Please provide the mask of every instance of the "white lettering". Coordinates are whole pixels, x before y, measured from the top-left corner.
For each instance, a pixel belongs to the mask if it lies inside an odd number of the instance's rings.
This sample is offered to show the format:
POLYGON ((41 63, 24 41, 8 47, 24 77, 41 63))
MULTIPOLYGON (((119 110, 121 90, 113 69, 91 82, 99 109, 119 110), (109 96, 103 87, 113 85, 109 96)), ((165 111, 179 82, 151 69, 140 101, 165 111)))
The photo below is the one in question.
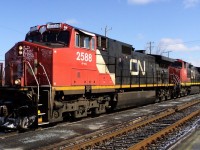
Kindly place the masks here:
POLYGON ((61 28, 61 24, 60 23, 56 23, 54 24, 47 24, 47 29, 56 29, 61 28))
POLYGON ((92 54, 90 54, 82 52, 77 52, 76 55, 77 55, 76 60, 80 61, 91 62, 92 62, 92 54))
POLYGON ((141 60, 134 59, 130 59, 130 69, 131 75, 135 75, 133 76, 138 75, 139 75, 139 71, 143 72, 142 73, 142 75, 145 75, 145 61, 143 61, 143 68, 142 65, 140 61, 141 60), (133 71, 133 64, 135 67, 133 71))
POLYGON ((31 61, 34 59, 34 53, 33 48, 32 50, 30 46, 23 46, 23 51, 24 49, 23 56, 24 56, 26 60, 31 61))

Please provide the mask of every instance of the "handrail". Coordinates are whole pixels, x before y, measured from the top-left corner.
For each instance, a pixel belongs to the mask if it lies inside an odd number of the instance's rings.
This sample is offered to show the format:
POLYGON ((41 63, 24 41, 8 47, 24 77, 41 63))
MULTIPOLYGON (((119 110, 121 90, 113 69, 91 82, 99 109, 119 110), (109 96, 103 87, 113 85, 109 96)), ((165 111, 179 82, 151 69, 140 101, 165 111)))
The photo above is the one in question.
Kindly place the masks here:
POLYGON ((48 82, 50 89, 49 94, 50 94, 49 98, 50 96, 50 102, 51 112, 53 108, 52 99, 52 86, 50 82, 49 78, 46 72, 44 65, 43 66, 40 62, 39 64, 42 68, 44 72, 48 82))
POLYGON ((177 82, 180 83, 180 80, 178 76, 176 75, 175 75, 177 82))
POLYGON ((23 61, 29 65, 29 69, 30 68, 33 75, 37 84, 38 93, 37 96, 39 102, 39 83, 34 72, 30 63, 31 62, 25 61, 23 61))
POLYGON ((171 77, 172 75, 172 78, 175 84, 180 84, 180 80, 178 76, 177 75, 173 73, 174 74, 170 74, 171 77))
MULTIPOLYGON (((4 80, 4 84, 3 81, 1 86, 5 86, 5 74, 6 70, 4 70, 8 67, 10 67, 10 65, 7 65, 3 67, 2 74, 2 80, 4 80)), ((5 64, 5 63, 4 62, 4 64, 5 64)))
POLYGON ((3 66, 2 75, 2 81, 1 86, 4 86, 5 84, 5 71, 6 67, 8 67, 8 65, 4 67, 3 66), (4 80, 4 84, 3 82, 4 80))

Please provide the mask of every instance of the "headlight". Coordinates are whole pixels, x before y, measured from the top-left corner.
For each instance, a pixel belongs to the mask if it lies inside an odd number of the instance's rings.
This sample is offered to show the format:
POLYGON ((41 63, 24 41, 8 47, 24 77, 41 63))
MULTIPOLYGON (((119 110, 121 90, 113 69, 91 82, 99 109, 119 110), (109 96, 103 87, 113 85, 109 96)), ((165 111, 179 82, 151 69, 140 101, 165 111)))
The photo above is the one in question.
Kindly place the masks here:
POLYGON ((21 46, 19 46, 19 50, 23 50, 23 47, 21 46))
POLYGON ((19 56, 23 55, 23 47, 20 45, 18 48, 18 54, 19 56))
POLYGON ((21 84, 21 80, 20 79, 16 79, 15 81, 15 85, 20 85, 21 84))

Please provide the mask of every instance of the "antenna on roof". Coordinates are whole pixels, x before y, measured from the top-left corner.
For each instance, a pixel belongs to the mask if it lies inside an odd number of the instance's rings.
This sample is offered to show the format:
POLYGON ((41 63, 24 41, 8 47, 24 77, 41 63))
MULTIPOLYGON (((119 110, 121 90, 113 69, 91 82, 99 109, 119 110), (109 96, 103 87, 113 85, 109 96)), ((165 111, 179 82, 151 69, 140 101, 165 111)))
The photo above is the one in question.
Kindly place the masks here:
POLYGON ((107 36, 107 32, 113 29, 111 28, 113 27, 109 28, 108 28, 107 24, 104 30, 105 34, 105 38, 107 36))

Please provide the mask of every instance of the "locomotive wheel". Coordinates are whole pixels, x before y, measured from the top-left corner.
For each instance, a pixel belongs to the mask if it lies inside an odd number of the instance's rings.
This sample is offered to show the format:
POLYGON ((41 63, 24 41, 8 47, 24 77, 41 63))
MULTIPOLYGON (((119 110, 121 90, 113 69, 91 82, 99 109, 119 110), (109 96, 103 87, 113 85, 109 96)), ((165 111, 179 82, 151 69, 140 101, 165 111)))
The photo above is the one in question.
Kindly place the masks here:
POLYGON ((98 117, 100 115, 99 110, 99 108, 93 108, 91 112, 92 116, 94 117, 98 117))
POLYGON ((161 102, 160 101, 159 97, 157 97, 156 95, 155 103, 161 102))
POLYGON ((94 109, 94 111, 96 115, 100 114, 100 108, 98 107, 94 109))
POLYGON ((161 97, 161 101, 165 101, 166 99, 164 95, 161 97))
POLYGON ((75 110, 73 114, 74 118, 78 118, 87 117, 87 111, 85 110, 77 110, 76 112, 75 110))
POLYGON ((162 88, 160 91, 160 97, 159 95, 160 101, 165 101, 166 100, 165 96, 165 92, 162 88))
POLYGON ((22 129, 28 129, 29 125, 29 121, 28 117, 21 117, 19 120, 19 127, 22 129))
POLYGON ((174 90, 172 90, 171 94, 171 98, 174 99, 178 98, 177 97, 176 91, 174 90))
POLYGON ((184 95, 185 94, 184 96, 187 96, 188 94, 188 89, 186 87, 185 91, 184 95))
POLYGON ((186 88, 185 91, 184 96, 187 96, 188 92, 188 90, 186 88))
POLYGON ((166 100, 172 99, 171 98, 171 91, 169 90, 167 90, 166 95, 166 100))

